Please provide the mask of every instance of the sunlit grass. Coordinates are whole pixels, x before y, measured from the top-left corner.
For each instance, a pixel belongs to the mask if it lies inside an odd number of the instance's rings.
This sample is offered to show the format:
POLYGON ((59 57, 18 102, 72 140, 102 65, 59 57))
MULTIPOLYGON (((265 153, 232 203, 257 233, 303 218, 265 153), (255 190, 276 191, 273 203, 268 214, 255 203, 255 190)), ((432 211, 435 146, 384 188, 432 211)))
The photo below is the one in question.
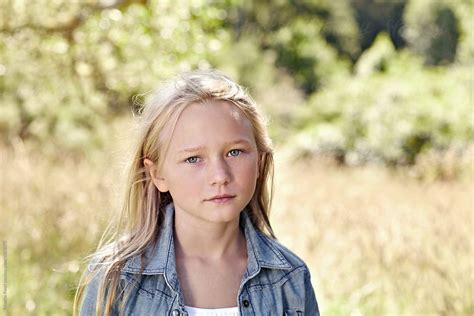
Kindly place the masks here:
POLYGON ((272 218, 276 232, 282 241, 302 256, 310 266, 314 283, 324 315, 470 315, 474 312, 473 283, 473 241, 474 216, 473 201, 474 184, 468 176, 462 181, 438 182, 420 182, 403 173, 375 167, 353 168, 342 168, 315 161, 291 165, 282 157, 277 162, 279 175, 272 218))

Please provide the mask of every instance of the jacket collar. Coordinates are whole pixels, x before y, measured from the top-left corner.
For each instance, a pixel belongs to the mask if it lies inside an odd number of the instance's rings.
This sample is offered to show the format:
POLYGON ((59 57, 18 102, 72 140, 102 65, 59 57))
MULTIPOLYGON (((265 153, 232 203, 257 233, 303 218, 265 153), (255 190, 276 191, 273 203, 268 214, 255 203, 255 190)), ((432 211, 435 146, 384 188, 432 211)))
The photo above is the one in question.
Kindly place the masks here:
MULTIPOLYGON (((174 205, 172 201, 165 208, 165 217, 160 230, 157 242, 153 245, 146 248, 143 274, 151 275, 156 274, 163 274, 167 283, 176 291, 179 287, 176 266, 175 254, 173 238, 174 216, 174 205)), ((253 278, 262 268, 279 269, 290 269, 292 266, 276 246, 274 241, 265 236, 254 227, 248 214, 247 208, 241 212, 240 219, 240 225, 243 229, 247 243, 248 255, 247 269, 244 275, 244 279, 253 278)), ((140 273, 141 261, 139 254, 130 258, 125 264, 122 270, 124 272, 137 274, 140 273)))

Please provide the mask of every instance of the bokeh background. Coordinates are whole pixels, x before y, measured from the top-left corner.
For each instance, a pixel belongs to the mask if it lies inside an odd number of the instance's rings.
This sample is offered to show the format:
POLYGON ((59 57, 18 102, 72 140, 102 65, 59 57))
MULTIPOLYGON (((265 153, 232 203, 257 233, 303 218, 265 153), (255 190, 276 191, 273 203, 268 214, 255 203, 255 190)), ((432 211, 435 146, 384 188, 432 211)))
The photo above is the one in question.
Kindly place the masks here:
POLYGON ((322 315, 474 315, 473 190, 474 119, 473 114, 474 10, 471 0, 262 0, 258 1, 164 0, 104 0, 100 1, 54 0, 0 0, 0 120, 2 281, 1 313, 13 315, 71 315, 74 292, 87 255, 93 251, 108 222, 117 216, 123 197, 124 167, 128 158, 135 111, 144 96, 161 80, 190 69, 220 68, 247 87, 269 119, 276 152, 275 194, 271 218, 278 237, 309 264, 322 315))

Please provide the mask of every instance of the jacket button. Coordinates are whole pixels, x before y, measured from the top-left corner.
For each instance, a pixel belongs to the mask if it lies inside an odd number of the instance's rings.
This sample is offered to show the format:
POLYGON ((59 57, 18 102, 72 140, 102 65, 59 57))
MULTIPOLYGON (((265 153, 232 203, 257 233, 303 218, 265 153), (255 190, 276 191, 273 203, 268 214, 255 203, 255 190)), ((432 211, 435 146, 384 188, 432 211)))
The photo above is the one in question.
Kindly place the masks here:
POLYGON ((172 315, 175 316, 180 316, 181 314, 179 310, 178 309, 174 309, 176 310, 173 310, 172 315))
POLYGON ((243 299, 243 303, 242 301, 244 307, 249 307, 250 306, 250 302, 246 299, 244 301, 243 299))

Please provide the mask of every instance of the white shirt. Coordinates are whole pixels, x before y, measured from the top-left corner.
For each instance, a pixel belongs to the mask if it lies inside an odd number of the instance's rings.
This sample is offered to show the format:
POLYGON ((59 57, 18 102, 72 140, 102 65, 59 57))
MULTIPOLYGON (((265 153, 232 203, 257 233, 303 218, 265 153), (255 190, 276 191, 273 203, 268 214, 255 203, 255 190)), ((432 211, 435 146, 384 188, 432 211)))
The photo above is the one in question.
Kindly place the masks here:
POLYGON ((211 309, 198 308, 187 306, 185 306, 185 309, 188 314, 188 316, 240 316, 238 307, 225 308, 211 309))

